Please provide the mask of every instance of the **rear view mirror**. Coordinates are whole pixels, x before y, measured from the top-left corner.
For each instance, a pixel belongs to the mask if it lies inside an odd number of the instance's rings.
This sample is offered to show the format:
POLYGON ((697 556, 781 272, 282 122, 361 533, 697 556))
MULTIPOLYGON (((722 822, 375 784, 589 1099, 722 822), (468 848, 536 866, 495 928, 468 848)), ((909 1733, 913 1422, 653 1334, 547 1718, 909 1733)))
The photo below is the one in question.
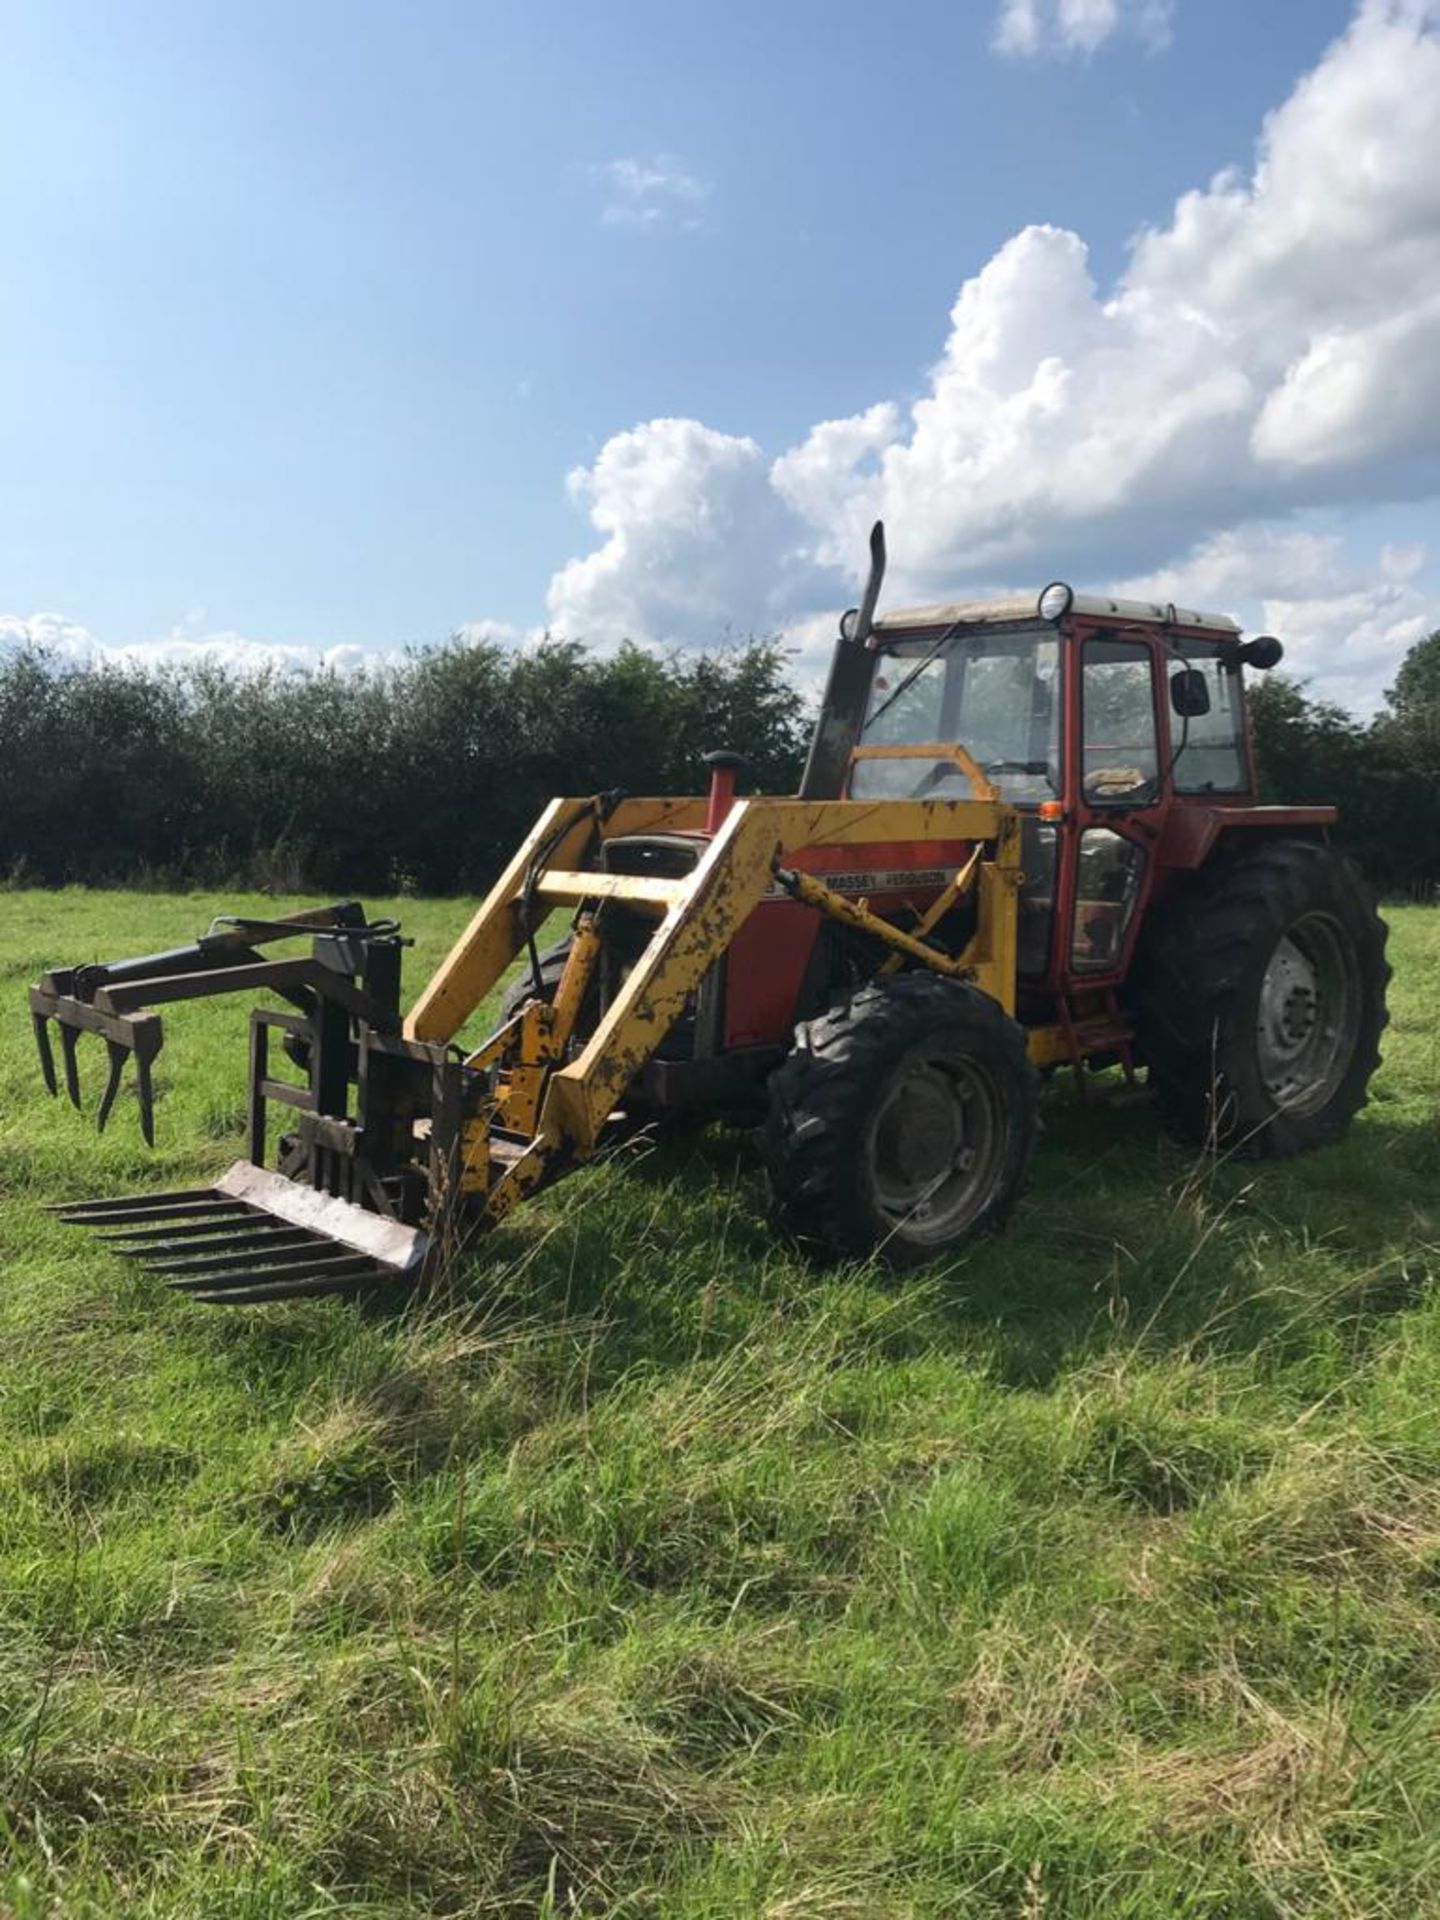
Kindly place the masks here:
POLYGON ((1238 650, 1238 657, 1246 665, 1264 671, 1272 669, 1283 658, 1284 650, 1282 643, 1274 636, 1259 635, 1242 645, 1238 650))
POLYGON ((1209 713, 1212 704, 1204 672, 1191 668, 1182 668, 1172 674, 1169 681, 1171 704, 1176 714, 1187 719, 1199 718, 1209 713))

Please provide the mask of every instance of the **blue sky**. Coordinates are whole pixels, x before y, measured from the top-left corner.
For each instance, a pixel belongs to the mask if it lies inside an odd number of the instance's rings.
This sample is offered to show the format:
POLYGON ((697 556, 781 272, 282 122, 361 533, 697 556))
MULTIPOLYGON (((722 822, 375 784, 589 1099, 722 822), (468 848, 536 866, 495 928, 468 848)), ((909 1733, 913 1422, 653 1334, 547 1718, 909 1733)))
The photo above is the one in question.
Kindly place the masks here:
MULTIPOLYGON (((1248 178, 1265 120, 1336 53, 1356 10, 1345 0, 956 0, 907 4, 467 5, 10 3, 0 93, 0 608, 12 636, 44 615, 110 649, 219 638, 292 648, 388 647, 482 622, 696 644, 721 631, 781 626, 805 648, 844 597, 855 530, 878 498, 916 588, 1069 574, 1088 583, 1194 580, 1258 611, 1325 600, 1307 666, 1363 705, 1399 642, 1373 635, 1363 672, 1345 658, 1334 603, 1389 590, 1390 627, 1428 618, 1433 448, 1397 428, 1391 463, 1302 446, 1287 414, 1280 486, 1229 485, 1221 442, 1191 421, 1176 428, 1171 463, 1212 463, 1212 482, 1157 505, 1153 474, 1100 475, 1105 510, 1077 507, 1097 466, 1079 463, 1047 502, 996 462, 1057 464, 1054 446, 1014 433, 1014 407, 934 399, 932 370, 950 342, 974 358, 998 332, 1007 368, 1037 326, 1075 393, 1113 378, 1091 359, 1074 274, 1088 272, 1101 306, 1131 270, 1130 239, 1145 226, 1178 234, 1176 202, 1229 166, 1248 178), (976 470, 924 456, 915 402, 992 438, 976 470), (889 405, 855 459, 832 459, 813 429, 889 405), (1262 556, 1247 576, 1205 560, 1206 541, 1242 535, 1262 556), (1000 257, 974 324, 952 332, 951 303, 1000 257), (1058 240, 1015 247, 1034 225, 1083 239, 1089 266, 1058 240), (1006 517, 1003 537, 966 501, 983 484, 1006 517)), ((1338 326, 1362 330, 1378 316, 1338 311, 1371 243, 1362 225, 1295 246, 1305 207, 1268 214, 1251 191, 1251 242, 1213 232, 1201 277, 1233 246, 1313 298, 1314 325, 1292 312, 1281 362, 1260 372, 1249 348, 1226 377, 1281 385, 1338 326)), ((1396 73, 1436 45, 1426 0, 1375 1, 1361 12, 1396 73)), ((1387 74, 1375 48, 1354 50, 1311 119, 1378 112, 1387 74)), ((1185 362, 1116 404, 1116 434, 1129 436, 1200 376, 1185 362)), ((1438 297, 1435 201, 1406 207, 1411 284, 1438 297)), ((1427 165, 1423 129, 1398 127, 1398 178, 1427 165)), ((1233 294, 1219 289, 1205 325, 1231 330, 1233 294)), ((1029 361, 1005 390, 1044 399, 1029 361)), ((1154 278, 1176 299, 1174 256, 1154 278)))

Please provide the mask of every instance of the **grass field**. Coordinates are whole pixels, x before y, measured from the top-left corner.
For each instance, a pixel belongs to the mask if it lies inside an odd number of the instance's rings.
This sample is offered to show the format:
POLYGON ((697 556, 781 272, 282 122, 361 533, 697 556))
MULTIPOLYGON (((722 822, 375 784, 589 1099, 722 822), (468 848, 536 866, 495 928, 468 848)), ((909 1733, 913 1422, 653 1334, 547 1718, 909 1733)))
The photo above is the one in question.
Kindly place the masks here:
MULTIPOLYGON (((183 1302, 41 1211, 44 1201, 197 1180, 240 1151, 244 1009, 233 1001, 168 1014, 156 1154, 123 1100, 106 1138, 38 1090, 22 990, 42 965, 147 950, 194 934, 221 902, 199 897, 10 893, 0 896, 0 1905, 6 1916, 599 1916, 1109 1920, 1440 1914, 1440 1064, 1440 913, 1395 913, 1393 1021, 1373 1104, 1345 1146, 1288 1167, 1199 1167, 1158 1138, 1147 1109, 1082 1110, 1065 1075, 1049 1093, 1031 1192, 1010 1232, 921 1279, 810 1270, 765 1234, 759 1175, 743 1141, 718 1133, 583 1172, 474 1258, 448 1307, 386 1318, 327 1302, 229 1315, 183 1302)), ((412 991, 464 919, 460 904, 404 902, 412 991)), ((83 1055, 94 1101, 103 1055, 83 1055)))

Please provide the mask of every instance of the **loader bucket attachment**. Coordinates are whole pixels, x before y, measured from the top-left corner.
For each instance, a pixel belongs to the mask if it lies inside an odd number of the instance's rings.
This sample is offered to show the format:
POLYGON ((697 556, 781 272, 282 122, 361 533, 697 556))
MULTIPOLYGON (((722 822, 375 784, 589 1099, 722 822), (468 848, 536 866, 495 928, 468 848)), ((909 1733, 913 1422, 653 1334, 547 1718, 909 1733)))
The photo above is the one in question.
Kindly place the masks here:
POLYGON ((356 902, 272 921, 224 919, 190 947, 138 959, 46 973, 30 991, 30 1007, 45 1086, 81 1105, 79 1042, 89 1033, 105 1041, 109 1068, 97 1115, 102 1128, 113 1110, 128 1060, 135 1061, 142 1133, 154 1144, 153 1063, 164 1042, 158 1005, 268 987, 290 1006, 252 1009, 249 1019, 248 1160, 237 1161, 213 1186, 71 1202, 53 1209, 64 1222, 89 1228, 124 1257, 135 1259, 172 1289, 209 1304, 252 1305, 328 1294, 353 1296, 419 1280, 449 1218, 462 1107, 459 1063, 444 1049, 404 1041, 399 1030, 401 937, 393 920, 370 920, 356 902), (259 948, 304 933, 312 938, 309 957, 270 958, 259 948), (268 1118, 278 1107, 289 1125, 272 1144, 268 1118), (289 1067, 271 1061, 271 1039, 283 1045, 289 1067))
POLYGON ((210 1305, 251 1305, 328 1295, 359 1295, 396 1283, 414 1283, 424 1267, 430 1239, 423 1231, 313 1190, 278 1174, 239 1160, 211 1187, 71 1203, 52 1209, 63 1222, 90 1228, 119 1255, 136 1260, 171 1288, 210 1305))

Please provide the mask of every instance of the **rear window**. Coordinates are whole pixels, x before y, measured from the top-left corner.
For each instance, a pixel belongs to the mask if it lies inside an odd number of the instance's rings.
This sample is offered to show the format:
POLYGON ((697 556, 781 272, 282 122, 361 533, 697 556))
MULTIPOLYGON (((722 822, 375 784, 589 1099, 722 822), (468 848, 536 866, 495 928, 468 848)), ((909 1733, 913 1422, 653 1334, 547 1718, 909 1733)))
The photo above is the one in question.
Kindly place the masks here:
POLYGON ((1178 641, 1178 649, 1192 668, 1204 675, 1210 702, 1209 711, 1187 721, 1171 709, 1170 720, 1173 781, 1176 791, 1187 794, 1230 793, 1247 789, 1240 673, 1226 667, 1220 643, 1198 640, 1178 641))

